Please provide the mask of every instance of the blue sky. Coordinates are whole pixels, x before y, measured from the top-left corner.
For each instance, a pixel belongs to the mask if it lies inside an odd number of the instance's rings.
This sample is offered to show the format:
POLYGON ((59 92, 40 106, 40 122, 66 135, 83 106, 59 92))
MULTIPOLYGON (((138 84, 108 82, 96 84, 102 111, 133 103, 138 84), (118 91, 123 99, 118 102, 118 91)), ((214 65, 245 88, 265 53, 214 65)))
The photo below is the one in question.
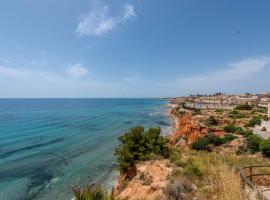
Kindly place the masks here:
POLYGON ((270 1, 266 0, 173 0, 169 1, 155 0, 75 0, 10 0, 0 1, 0 97, 159 97, 185 95, 193 93, 209 93, 219 91, 229 93, 256 92, 270 91, 270 28, 269 24, 270 14, 270 1))

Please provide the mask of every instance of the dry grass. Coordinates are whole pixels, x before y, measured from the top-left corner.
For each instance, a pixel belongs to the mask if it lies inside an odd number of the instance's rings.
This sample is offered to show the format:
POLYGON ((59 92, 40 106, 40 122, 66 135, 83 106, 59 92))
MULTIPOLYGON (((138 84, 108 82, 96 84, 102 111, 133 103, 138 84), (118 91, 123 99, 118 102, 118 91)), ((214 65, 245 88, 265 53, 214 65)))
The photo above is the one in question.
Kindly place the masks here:
POLYGON ((213 199, 222 200, 246 200, 247 198, 245 196, 243 191, 241 187, 241 181, 239 175, 234 172, 226 166, 222 166, 217 170, 219 171, 217 179, 216 194, 214 197, 213 199), (216 195, 217 198, 215 198, 216 195))
POLYGON ((214 152, 210 153, 209 152, 195 151, 182 151, 182 153, 178 160, 175 151, 171 160, 171 161, 175 163, 176 169, 178 169, 178 173, 175 173, 172 178, 177 182, 177 177, 185 177, 192 181, 197 187, 196 194, 197 199, 202 200, 210 199, 211 200, 247 200, 248 198, 243 191, 241 185, 241 181, 236 169, 242 167, 251 165, 266 164, 270 161, 261 158, 230 154, 231 155, 220 155, 214 152))

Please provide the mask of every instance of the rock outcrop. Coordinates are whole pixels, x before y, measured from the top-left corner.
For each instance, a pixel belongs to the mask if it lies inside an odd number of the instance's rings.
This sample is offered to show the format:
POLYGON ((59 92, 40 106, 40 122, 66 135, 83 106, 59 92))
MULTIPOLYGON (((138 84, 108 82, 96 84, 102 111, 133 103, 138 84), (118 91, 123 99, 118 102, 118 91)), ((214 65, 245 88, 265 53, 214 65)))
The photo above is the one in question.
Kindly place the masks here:
POLYGON ((179 138, 187 140, 186 141, 188 146, 199 138, 207 134, 208 132, 208 128, 206 127, 201 126, 200 124, 193 119, 192 114, 191 112, 187 112, 181 116, 175 115, 177 121, 176 125, 176 129, 175 132, 171 138, 171 143, 176 145, 179 140, 179 138))
POLYGON ((164 192, 168 183, 167 177, 171 174, 172 170, 169 160, 152 160, 136 164, 136 175, 131 179, 125 180, 125 176, 119 177, 118 181, 114 190, 114 195, 122 199, 127 198, 130 200, 138 200, 147 198, 147 200, 153 200, 157 199, 164 200, 166 199, 164 192))

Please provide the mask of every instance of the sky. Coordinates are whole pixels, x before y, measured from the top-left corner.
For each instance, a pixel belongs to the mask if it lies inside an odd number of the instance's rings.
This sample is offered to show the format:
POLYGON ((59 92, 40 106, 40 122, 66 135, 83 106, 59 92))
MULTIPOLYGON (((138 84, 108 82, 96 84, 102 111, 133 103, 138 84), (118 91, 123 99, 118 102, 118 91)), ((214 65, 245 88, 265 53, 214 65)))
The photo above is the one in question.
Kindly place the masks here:
POLYGON ((0 4, 0 98, 93 98, 108 97, 117 98, 181 96, 198 93, 204 94, 218 92, 225 92, 231 94, 250 92, 266 92, 270 90, 270 23, 270 0, 168 0, 56 0, 2 0, 0 4))

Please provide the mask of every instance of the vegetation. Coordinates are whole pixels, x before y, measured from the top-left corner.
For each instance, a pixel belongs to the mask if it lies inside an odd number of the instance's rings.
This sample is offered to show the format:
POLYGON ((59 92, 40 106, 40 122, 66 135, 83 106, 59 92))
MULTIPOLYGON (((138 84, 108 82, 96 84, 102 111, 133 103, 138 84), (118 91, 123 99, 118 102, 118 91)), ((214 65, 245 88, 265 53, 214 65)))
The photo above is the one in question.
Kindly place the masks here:
POLYGON ((243 105, 239 105, 235 107, 235 110, 252 110, 253 108, 253 106, 251 105, 245 104, 241 104, 243 105))
POLYGON ((246 200, 248 198, 242 190, 240 176, 233 170, 235 168, 253 165, 263 165, 267 164, 267 161, 254 157, 249 157, 241 155, 238 156, 233 154, 225 154, 221 156, 217 153, 214 152, 190 151, 181 152, 185 151, 179 148, 173 150, 172 153, 171 162, 175 163, 176 167, 173 173, 169 178, 170 182, 167 187, 166 192, 170 198, 167 199, 194 199, 195 195, 198 199, 221 200, 246 200), (193 189, 195 184, 196 190, 193 189), (176 164, 180 162, 180 166, 176 164), (192 198, 185 198, 183 197, 191 197, 192 198))
POLYGON ((216 113, 220 113, 220 114, 224 113, 224 109, 216 109, 215 111, 216 113))
POLYGON ((263 140, 260 144, 260 149, 263 155, 267 157, 270 157, 270 140, 263 140))
POLYGON ((248 127, 254 127, 256 125, 260 125, 262 121, 261 117, 257 116, 253 117, 248 123, 248 124, 245 125, 248 127))
POLYGON ((230 125, 226 125, 223 129, 225 132, 230 133, 243 134, 244 132, 244 130, 240 127, 238 127, 232 124, 228 124, 230 125))
POLYGON ((160 135, 161 131, 159 127, 157 128, 150 128, 146 132, 142 126, 138 126, 132 128, 126 133, 122 136, 119 137, 120 145, 116 148, 115 155, 117 156, 117 160, 120 172, 124 173, 134 166, 137 161, 142 161, 151 159, 155 155, 160 155, 164 157, 169 157, 169 149, 167 146, 168 140, 164 137, 160 135))
POLYGON ((199 109, 195 109, 192 113, 193 116, 200 115, 202 114, 201 110, 199 109))
POLYGON ((267 108, 263 107, 259 107, 254 110, 256 112, 263 113, 267 113, 267 108))
POLYGON ((254 153, 260 151, 260 145, 262 141, 261 137, 260 137, 256 135, 252 134, 253 135, 249 135, 247 138, 248 145, 247 143, 247 149, 252 153, 254 153))
POLYGON ((85 187, 78 187, 80 186, 73 187, 73 192, 76 200, 117 200, 117 199, 113 197, 112 193, 109 193, 104 190, 101 186, 93 184, 85 187))
POLYGON ((243 113, 241 113, 235 110, 234 110, 230 112, 229 113, 228 117, 235 119, 244 118, 248 117, 243 113))
POLYGON ((211 117, 210 115, 208 119, 207 120, 207 124, 211 126, 213 125, 215 125, 213 126, 218 125, 218 121, 215 117, 211 115, 211 117))
POLYGON ((218 146, 229 142, 236 138, 237 137, 231 134, 227 134, 223 137, 219 137, 213 134, 208 134, 207 136, 200 138, 191 145, 191 148, 195 150, 211 150, 210 145, 218 146))

